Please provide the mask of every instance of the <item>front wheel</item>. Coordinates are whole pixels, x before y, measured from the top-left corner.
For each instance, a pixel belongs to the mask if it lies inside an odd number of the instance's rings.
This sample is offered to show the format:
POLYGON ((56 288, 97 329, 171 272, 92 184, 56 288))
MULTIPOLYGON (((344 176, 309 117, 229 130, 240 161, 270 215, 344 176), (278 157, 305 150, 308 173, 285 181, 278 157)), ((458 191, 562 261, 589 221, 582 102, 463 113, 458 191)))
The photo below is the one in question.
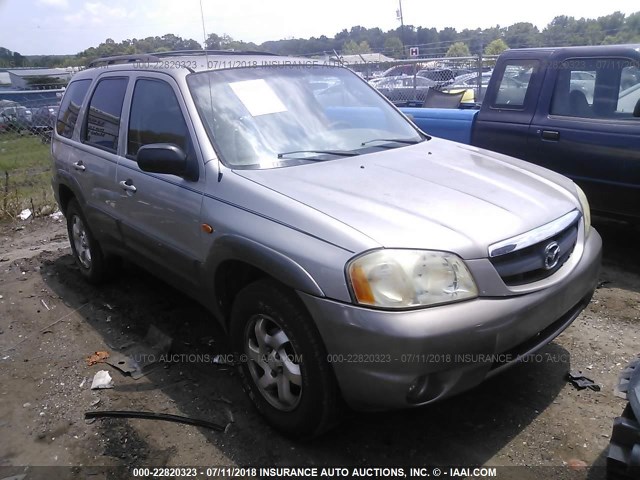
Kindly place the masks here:
POLYGON ((239 366, 244 388, 256 407, 271 425, 285 434, 300 438, 311 438, 325 431, 335 423, 338 415, 339 395, 334 375, 327 361, 326 353, 319 334, 310 316, 297 296, 290 290, 270 279, 263 279, 248 285, 236 297, 232 311, 230 333, 234 351, 240 360, 239 366))

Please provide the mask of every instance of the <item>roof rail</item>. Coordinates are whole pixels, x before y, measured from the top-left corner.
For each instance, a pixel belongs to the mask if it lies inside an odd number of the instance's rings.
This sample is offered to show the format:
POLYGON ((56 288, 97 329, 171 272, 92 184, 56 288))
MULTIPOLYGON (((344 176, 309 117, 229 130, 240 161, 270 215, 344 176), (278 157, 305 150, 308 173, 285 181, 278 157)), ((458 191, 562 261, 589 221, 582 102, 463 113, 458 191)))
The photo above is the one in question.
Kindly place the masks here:
POLYGON ((159 57, 154 54, 133 54, 131 55, 116 55, 118 56, 105 57, 94 60, 89 63, 88 68, 94 68, 92 67, 129 63, 152 62, 159 62, 159 57))
POLYGON ((171 56, 179 56, 202 55, 207 55, 205 54, 214 55, 259 55, 276 56, 278 55, 273 53, 267 52, 258 51, 238 50, 176 50, 178 51, 156 52, 152 54, 158 57, 171 56))
POLYGON ((277 56, 277 54, 267 52, 253 51, 217 50, 179 50, 173 51, 123 55, 119 55, 108 57, 99 58, 89 63, 88 68, 100 66, 120 64, 145 62, 147 63, 160 61, 161 57, 182 56, 222 55, 260 55, 277 56))

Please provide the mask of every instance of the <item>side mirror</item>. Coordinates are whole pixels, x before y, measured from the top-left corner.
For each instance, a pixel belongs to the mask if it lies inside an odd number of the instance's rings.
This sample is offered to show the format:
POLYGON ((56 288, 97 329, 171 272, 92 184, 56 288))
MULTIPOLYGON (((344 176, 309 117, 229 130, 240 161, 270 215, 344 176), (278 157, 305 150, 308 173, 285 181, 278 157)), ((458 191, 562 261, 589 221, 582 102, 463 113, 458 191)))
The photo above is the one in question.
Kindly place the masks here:
POLYGON ((640 100, 639 98, 636 104, 633 112, 633 116, 636 117, 640 117, 640 100))
POLYGON ((184 177, 190 180, 197 180, 198 175, 190 171, 189 164, 186 153, 179 147, 174 144, 166 143, 158 143, 141 146, 137 153, 136 160, 141 170, 153 173, 169 174, 184 177))

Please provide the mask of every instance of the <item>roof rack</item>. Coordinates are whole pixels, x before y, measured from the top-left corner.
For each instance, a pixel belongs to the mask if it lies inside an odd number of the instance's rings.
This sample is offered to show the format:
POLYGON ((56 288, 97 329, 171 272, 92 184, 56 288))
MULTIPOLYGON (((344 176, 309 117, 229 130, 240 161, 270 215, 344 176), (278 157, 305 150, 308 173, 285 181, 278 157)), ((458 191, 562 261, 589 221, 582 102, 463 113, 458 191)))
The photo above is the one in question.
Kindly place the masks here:
POLYGON ((89 63, 88 68, 110 65, 131 63, 152 62, 159 62, 161 58, 175 56, 191 56, 214 55, 257 55, 278 56, 270 52, 248 51, 220 50, 179 50, 172 51, 112 56, 96 59, 89 63))
POLYGON ((133 54, 131 55, 122 55, 107 57, 100 58, 93 61, 89 63, 88 68, 93 68, 93 67, 110 65, 130 63, 151 62, 159 62, 159 57, 154 54, 133 54))
POLYGON ((177 50, 175 51, 159 52, 151 54, 159 57, 170 56, 209 55, 254 55, 277 56, 277 54, 268 52, 244 50, 177 50))

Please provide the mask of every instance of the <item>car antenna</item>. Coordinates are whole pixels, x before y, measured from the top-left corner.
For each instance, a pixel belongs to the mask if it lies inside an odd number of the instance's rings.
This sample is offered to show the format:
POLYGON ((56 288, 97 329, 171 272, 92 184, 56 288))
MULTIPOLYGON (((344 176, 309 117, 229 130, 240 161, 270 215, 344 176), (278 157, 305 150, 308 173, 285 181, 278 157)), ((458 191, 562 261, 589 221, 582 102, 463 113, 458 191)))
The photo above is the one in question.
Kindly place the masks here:
POLYGON ((344 65, 344 63, 343 58, 339 55, 335 49, 333 49, 333 52, 335 56, 337 61, 340 65, 344 65))
MULTIPOLYGON (((202 3, 202 0, 199 1, 200 7, 201 17, 204 40, 203 47, 204 47, 206 63, 208 70, 210 64, 208 54, 208 49, 206 44, 207 40, 207 35, 205 26, 205 22, 202 3)), ((210 106, 213 111, 212 87, 210 75, 207 75, 209 86, 210 106)), ((218 182, 220 182, 222 178, 221 162, 217 151, 216 156, 218 164, 218 182)))

